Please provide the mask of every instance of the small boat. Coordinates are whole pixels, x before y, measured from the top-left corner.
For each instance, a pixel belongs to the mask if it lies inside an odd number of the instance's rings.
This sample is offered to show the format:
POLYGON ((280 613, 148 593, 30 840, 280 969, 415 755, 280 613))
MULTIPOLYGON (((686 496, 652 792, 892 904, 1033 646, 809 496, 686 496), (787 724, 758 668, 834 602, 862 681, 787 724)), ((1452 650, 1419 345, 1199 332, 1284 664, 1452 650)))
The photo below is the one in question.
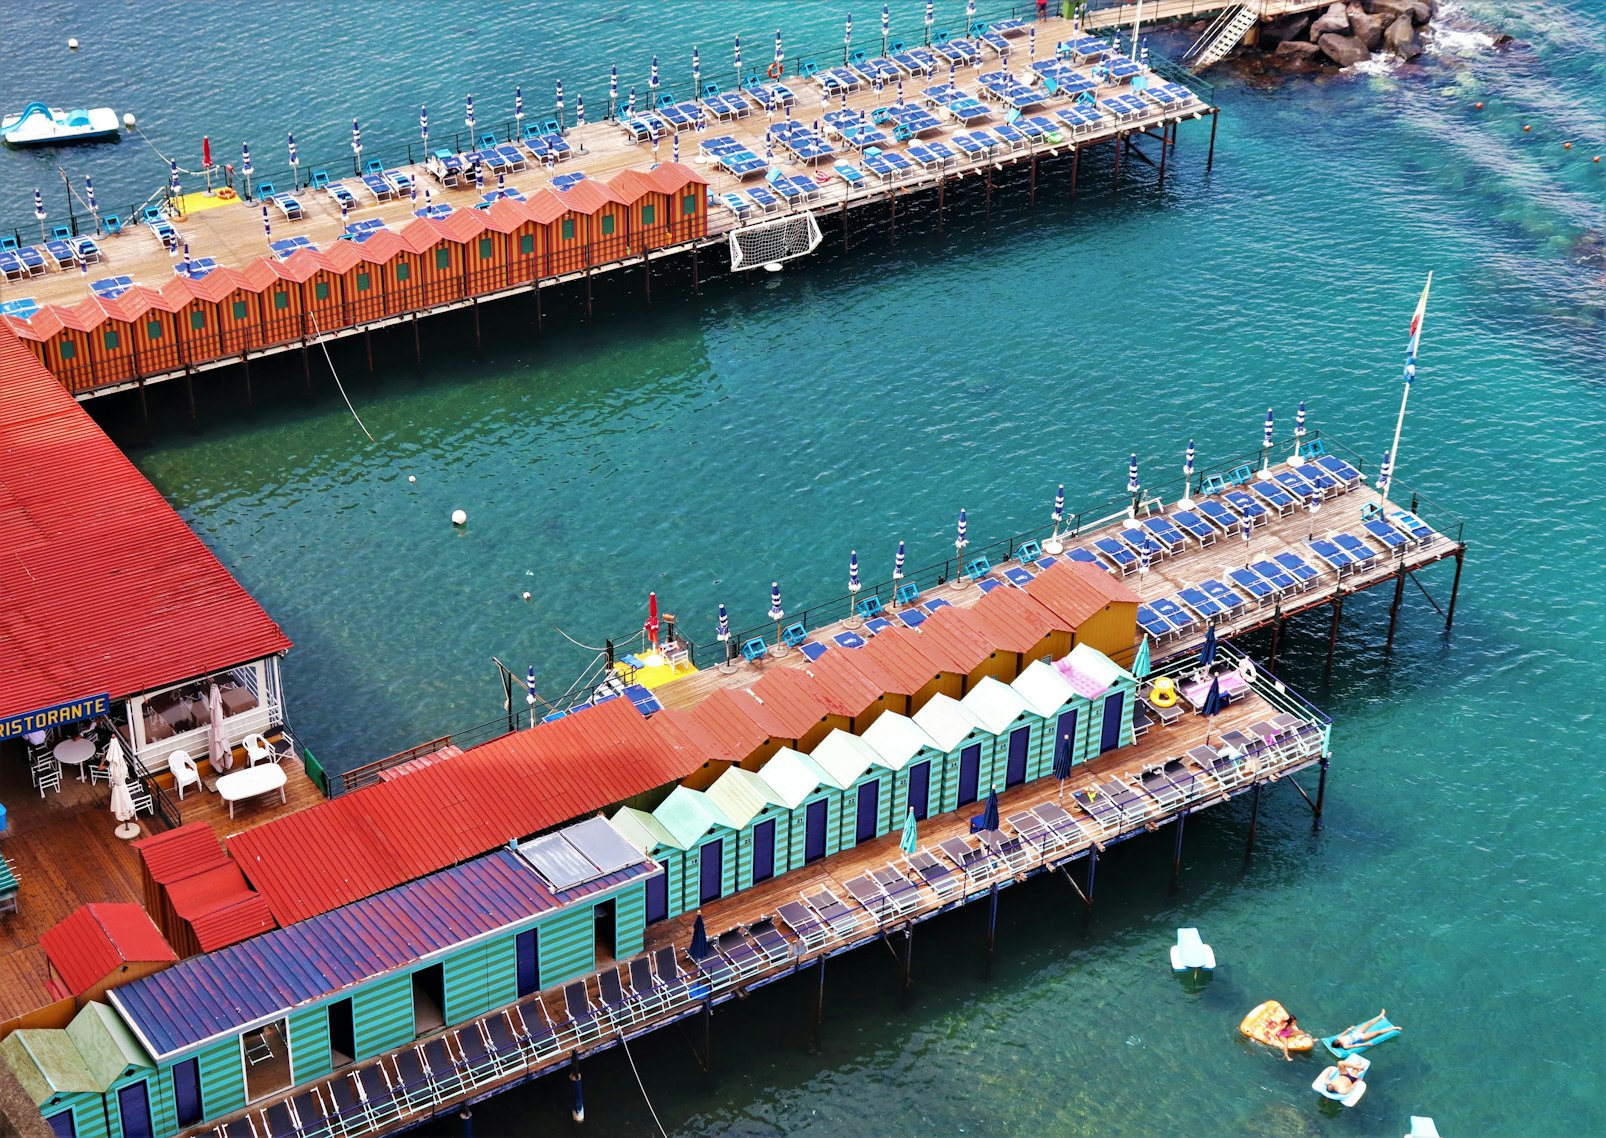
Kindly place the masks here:
POLYGON ((66 110, 51 108, 40 102, 31 102, 19 113, 6 115, 0 119, 0 137, 6 144, 19 147, 61 144, 117 138, 120 132, 120 122, 115 111, 108 107, 66 110))

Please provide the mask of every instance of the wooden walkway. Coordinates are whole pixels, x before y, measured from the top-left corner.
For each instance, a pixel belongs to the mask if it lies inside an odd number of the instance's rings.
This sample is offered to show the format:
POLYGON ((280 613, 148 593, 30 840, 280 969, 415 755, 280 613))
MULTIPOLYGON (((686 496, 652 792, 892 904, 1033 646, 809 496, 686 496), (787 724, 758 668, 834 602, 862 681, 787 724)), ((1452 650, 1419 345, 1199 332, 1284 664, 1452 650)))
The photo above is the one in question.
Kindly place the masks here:
MULTIPOLYGON (((1214 110, 1196 98, 1185 107, 1164 111, 1157 108, 1118 124, 1107 120, 1081 136, 1055 144, 1045 142, 981 159, 964 159, 939 171, 916 170, 908 177, 886 185, 869 180, 856 190, 834 176, 816 200, 795 205, 793 210, 837 211, 876 202, 968 175, 974 175, 1050 156, 1209 114, 1214 110)), ((306 213, 303 221, 289 222, 271 209, 273 239, 303 234, 322 249, 340 237, 346 223, 377 217, 394 229, 411 221, 429 186, 434 202, 468 208, 480 199, 472 184, 445 190, 420 165, 402 166, 418 181, 419 199, 373 204, 369 198, 343 220, 337 204, 324 193, 308 189, 295 191, 306 213)), ((578 155, 551 168, 538 166, 506 176, 506 185, 527 192, 548 185, 554 175, 582 172, 589 178, 607 178, 626 169, 644 169, 672 157, 673 144, 667 137, 656 146, 631 141, 616 122, 604 121, 571 128, 566 135, 578 155)), ((259 203, 240 201, 190 213, 174 223, 193 258, 210 257, 234 267, 268 252, 259 203)), ((130 275, 136 283, 157 287, 173 277, 175 261, 147 231, 136 225, 120 236, 100 239, 104 260, 89 269, 89 278, 130 275)), ((699 160, 700 140, 729 134, 763 157, 766 128, 786 116, 768 115, 755 107, 746 117, 725 122, 709 119, 705 134, 690 129, 679 134, 681 161, 699 164, 714 196, 758 184, 759 178, 738 179, 699 160)), ((979 67, 959 67, 955 82, 975 95, 977 74, 1003 67, 1020 74, 1034 61, 1051 57, 1057 41, 1071 37, 1071 22, 1055 17, 1038 23, 1035 56, 1025 35, 1015 36, 1006 66, 989 52, 979 67)), ((53 272, 8 288, 8 295, 28 294, 43 304, 75 304, 89 294, 77 268, 53 272)), ((798 97, 791 117, 806 125, 844 104, 838 95, 825 100, 819 84, 789 72, 783 80, 798 97)), ((711 209, 707 238, 654 253, 667 256, 699 244, 720 244, 739 222, 723 204, 711 209)), ((846 106, 866 112, 897 101, 900 85, 889 82, 878 93, 866 85, 848 95, 846 106)), ((861 164, 857 151, 842 150, 832 159, 804 167, 776 146, 775 163, 794 173, 832 173, 838 161, 861 164)), ((991 116, 965 125, 945 121, 941 132, 921 136, 927 142, 1003 122, 1003 107, 993 101, 991 116)), ((908 102, 920 102, 922 88, 947 82, 946 68, 929 77, 905 78, 901 91, 908 102)), ((643 263, 640 253, 594 269, 598 271, 643 263)), ((1049 113, 1070 104, 1060 97, 1034 113, 1049 113)), ((329 168, 331 179, 350 178, 351 167, 329 168)), ((1124 84, 1099 88, 1099 98, 1127 89, 1124 84)), ((123 384, 81 393, 83 397, 107 393, 123 384)), ((840 59, 821 59, 821 67, 840 64, 840 59)), ((222 366, 239 358, 231 358, 198 367, 222 366)), ((485 190, 497 188, 493 177, 485 190)))
MULTIPOLYGON (((896 832, 702 907, 709 938, 775 917, 779 908, 823 887, 841 899, 852 914, 825 938, 806 942, 779 922, 780 941, 741 969, 713 968, 687 986, 637 997, 624 976, 625 1004, 584 1027, 571 1021, 561 989, 551 989, 336 1073, 318 1089, 329 1102, 328 1083, 356 1081, 367 1101, 343 1114, 335 1131, 348 1135, 397 1133, 499 1093, 521 1082, 574 1067, 582 1058, 675 1023, 698 1018, 707 1033, 714 1008, 809 967, 819 972, 814 1026, 823 1011, 825 959, 881 939, 891 951, 906 986, 908 951, 917 925, 1040 875, 1059 872, 1066 880, 1061 903, 1092 905, 1097 855, 1114 843, 1172 825, 1180 860, 1184 817, 1249 793, 1257 805, 1263 788, 1319 763, 1325 780, 1328 729, 1319 712, 1260 683, 1211 722, 1187 714, 1169 727, 1155 727, 1137 742, 1077 767, 1064 788, 1066 808, 1077 818, 1081 831, 1068 841, 1034 843, 1009 859, 989 859, 969 878, 950 863, 956 883, 942 891, 923 883, 897 914, 869 909, 852 900, 846 885, 858 875, 890 865, 908 872, 896 832), (1213 738, 1286 713, 1301 721, 1272 746, 1248 754, 1235 779, 1200 778, 1190 799, 1163 808, 1155 800, 1150 817, 1101 833, 1091 816, 1074 805, 1073 792, 1114 779, 1127 779, 1204 742, 1207 726, 1213 738), (1078 883, 1070 867, 1083 859, 1091 866, 1078 883), (537 1029, 543 1018, 554 1026, 550 1032, 523 1029, 537 1029)), ((303 1128, 312 1126, 309 1090, 284 1090, 194 1134, 224 1135, 229 1124, 249 1114, 258 1134, 271 1134, 287 1099, 297 1099, 303 1128)), ((645 949, 672 951, 681 969, 692 972, 694 963, 687 954, 696 913, 649 926, 645 949)), ((1060 801, 1061 786, 1051 777, 1002 792, 999 806, 1006 836, 1013 837, 1009 817, 1031 807, 1060 801)), ((981 806, 972 804, 919 823, 919 846, 928 852, 945 839, 969 837, 969 819, 981 806)), ((580 981, 594 1002, 599 994, 596 974, 580 981)), ((342 1087, 342 1098, 355 1101, 355 1087, 342 1087)), ((1320 789, 1312 808, 1319 814, 1320 789)))
MULTIPOLYGON (((18 761, 0 764, 0 798, 7 806, 9 827, 0 844, 0 852, 15 866, 20 883, 18 912, 0 916, 0 1031, 53 1001, 46 988, 47 962, 38 944, 39 936, 85 903, 144 903, 139 854, 112 833, 116 824, 109 810, 109 788, 103 783, 78 782, 70 773, 64 775, 61 790, 42 797, 32 785, 19 753, 18 761)), ((283 805, 275 793, 238 803, 232 820, 225 802, 216 793, 189 787, 182 802, 171 792, 171 775, 159 779, 181 812, 183 823, 207 822, 221 838, 325 800, 296 756, 282 761, 287 778, 283 805)), ((162 831, 147 814, 139 817, 142 838, 162 831)), ((243 751, 236 750, 236 770, 244 761, 243 751)))

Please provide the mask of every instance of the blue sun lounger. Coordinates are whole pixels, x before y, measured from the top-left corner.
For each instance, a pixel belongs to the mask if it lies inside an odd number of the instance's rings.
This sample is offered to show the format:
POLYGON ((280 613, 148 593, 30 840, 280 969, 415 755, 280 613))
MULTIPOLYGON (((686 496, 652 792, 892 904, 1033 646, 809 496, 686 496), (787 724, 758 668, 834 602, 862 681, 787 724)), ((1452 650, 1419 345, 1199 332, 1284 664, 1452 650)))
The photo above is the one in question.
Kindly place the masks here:
POLYGON ((1026 149, 1030 143, 1028 136, 1015 126, 1007 123, 990 128, 994 135, 1000 140, 1003 145, 1013 149, 1026 149))
POLYGON ((46 254, 55 262, 57 269, 65 269, 73 263, 73 249, 66 239, 53 239, 45 242, 43 247, 46 254))
POLYGON ((855 649, 864 647, 865 641, 855 633, 850 631, 843 631, 833 635, 832 639, 838 646, 848 649, 855 649))
POLYGON ((707 113, 720 120, 727 120, 743 117, 751 113, 752 108, 746 99, 735 93, 721 93, 716 91, 704 95, 703 104, 707 113))
POLYGON ((335 182, 328 185, 325 190, 335 201, 337 206, 343 206, 348 209, 355 208, 359 205, 358 200, 353 192, 343 183, 335 182))
POLYGON ((1178 527, 1202 546, 1207 546, 1215 543, 1219 536, 1216 528, 1197 513, 1186 510, 1180 510, 1170 515, 1170 520, 1178 527))
POLYGON ((1257 600, 1262 601, 1275 597, 1281 591, 1269 582, 1261 575, 1248 568, 1235 568, 1228 571, 1227 576, 1233 583, 1247 592, 1257 600))
POLYGON ((733 192, 728 192, 719 196, 718 200, 739 219, 744 219, 754 210, 752 203, 733 192))
POLYGON ((1149 602, 1149 607, 1154 611, 1169 620, 1177 631, 1185 631, 1199 622, 1172 598, 1157 598, 1149 602))
POLYGON ((1123 543, 1112 538, 1097 538, 1093 543, 1096 550, 1105 556, 1123 576, 1136 569, 1138 564, 1137 555, 1123 543))
POLYGON ((1342 549, 1358 564, 1362 564, 1372 561, 1377 556, 1376 552, 1361 539, 1346 532, 1332 534, 1332 540, 1342 549))
POLYGON ((300 249, 311 249, 315 247, 310 238, 302 233, 268 243, 270 251, 281 261, 286 259, 293 253, 300 249))
POLYGON ((1273 480, 1302 504, 1306 504, 1313 500, 1319 500, 1323 495, 1318 487, 1294 469, 1285 469, 1274 472, 1273 480))
POLYGON ((1239 516, 1220 502, 1213 499, 1201 499, 1196 501, 1194 511, 1223 533, 1231 534, 1239 529, 1242 520, 1239 516))
POLYGON ((1166 617, 1147 604, 1139 604, 1137 612, 1137 621, 1140 627, 1157 641, 1180 630, 1166 617))
POLYGON ((1354 567, 1356 559, 1330 539, 1322 538, 1309 540, 1309 545, 1315 554, 1338 574, 1342 576, 1345 571, 1354 567))
POLYGON ((1254 479, 1250 484, 1252 493, 1269 507, 1277 512, 1279 516, 1286 516, 1301 504, 1300 500, 1281 487, 1275 480, 1254 479))
POLYGON ((1001 570, 1003 576, 1009 583, 1022 588, 1031 583, 1034 578, 1032 573, 1020 566, 1012 566, 1001 570))
POLYGON ((927 619, 927 613, 917 608, 903 610, 897 614, 898 619, 907 627, 914 628, 918 626, 927 619))
MULTIPOLYGON (((1229 489, 1221 495, 1223 499, 1236 513, 1240 520, 1247 517, 1255 527, 1266 524, 1270 521, 1268 510, 1249 493, 1241 489, 1229 489)), ((1293 504, 1290 500, 1287 504, 1291 510, 1293 504)))
POLYGON ((1412 543, 1412 539, 1398 529, 1383 520, 1374 518, 1363 523, 1363 528, 1376 540, 1390 550, 1402 549, 1412 543))
MULTIPOLYGON (((41 306, 35 298, 21 297, 0 302, 0 316, 9 316, 24 320, 31 320, 33 316, 37 314, 41 306)), ((0 261, 4 261, 3 255, 0 255, 0 261)))
POLYGON ((1323 454, 1314 458, 1311 463, 1339 482, 1345 490, 1353 489, 1363 481, 1362 473, 1351 464, 1336 455, 1323 454))
POLYGON ((1273 559, 1277 565, 1289 573, 1299 584, 1301 589, 1319 576, 1319 571, 1312 566, 1297 554, 1292 552, 1284 552, 1275 554, 1273 559))
POLYGON ((901 73, 896 64, 884 56, 880 56, 856 62, 853 67, 869 82, 873 84, 879 80, 881 83, 895 82, 901 73))
POLYGON ((752 187, 746 191, 747 195, 761 211, 766 213, 782 209, 784 203, 764 185, 752 187))
POLYGON ((906 51, 893 54, 890 59, 904 74, 930 76, 938 67, 938 60, 934 53, 922 47, 916 47, 906 51))
POLYGON ((1199 587, 1188 587, 1179 591, 1175 597, 1205 621, 1228 613, 1227 608, 1212 598, 1199 587))
POLYGON ((1247 601, 1240 595, 1229 588, 1223 583, 1216 579, 1209 579, 1201 582, 1199 587, 1229 613, 1235 615, 1241 610, 1247 607, 1247 601))
POLYGON ((1168 517, 1147 518, 1141 523, 1171 554, 1186 548, 1188 538, 1186 533, 1168 517))
POLYGON ((115 299, 133 286, 132 276, 122 275, 107 278, 103 278, 90 282, 89 288, 95 295, 108 299, 115 299))
POLYGON ((381 175, 375 174, 363 174, 360 180, 369 193, 377 203, 390 200, 395 194, 395 189, 388 180, 381 175))
POLYGON ((895 627, 891 620, 885 617, 877 617, 866 621, 865 628, 873 635, 878 635, 895 627))
POLYGON ((1275 562, 1263 559, 1252 563, 1248 568, 1276 591, 1280 592, 1298 588, 1300 584, 1293 574, 1275 562))
POLYGON ((1436 535, 1436 531, 1416 515, 1408 511, 1400 510, 1390 513, 1390 519, 1394 525, 1419 543, 1426 543, 1432 540, 1436 535))
POLYGON ((928 613, 933 614, 939 609, 945 607, 951 607, 951 603, 945 599, 939 597, 928 600, 921 605, 928 613))

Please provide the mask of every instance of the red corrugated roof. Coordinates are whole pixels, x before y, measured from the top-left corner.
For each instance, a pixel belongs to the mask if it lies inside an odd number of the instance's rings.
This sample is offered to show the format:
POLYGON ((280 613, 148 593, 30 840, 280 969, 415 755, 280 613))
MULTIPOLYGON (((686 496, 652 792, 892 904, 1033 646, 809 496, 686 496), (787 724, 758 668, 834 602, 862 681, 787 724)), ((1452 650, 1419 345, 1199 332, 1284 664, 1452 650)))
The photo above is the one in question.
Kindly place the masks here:
POLYGON ((26 712, 102 692, 121 697, 287 650, 290 640, 9 328, 0 330, 0 550, 0 716, 26 712))
POLYGON ((716 748, 709 756, 732 762, 739 762, 767 743, 771 736, 767 728, 758 721, 754 701, 729 689, 721 688, 703 699, 689 714, 691 719, 716 748))
POLYGON ((872 673, 856 659, 858 652, 833 647, 817 660, 803 666, 803 671, 813 679, 822 700, 830 712, 851 718, 856 717, 875 703, 886 691, 885 685, 872 677, 872 673))
POLYGON ((656 182, 660 191, 673 194, 688 185, 707 186, 708 182, 707 178, 695 168, 683 163, 671 162, 664 162, 656 165, 646 175, 656 182))
POLYGON ((922 650, 941 665, 944 670, 962 674, 968 673, 992 654, 996 647, 974 626, 968 612, 964 609, 952 605, 940 608, 920 625, 917 634, 922 650))
POLYGON ((627 700, 619 699, 473 747, 452 761, 426 766, 407 776, 358 790, 228 838, 228 849, 281 924, 288 925, 484 853, 513 838, 527 836, 688 776, 707 758, 666 714, 645 719, 627 700))
POLYGON ((210 952, 237 943, 275 928, 276 922, 265 899, 254 893, 247 893, 234 901, 220 906, 200 916, 191 919, 190 924, 202 952, 210 952))
POLYGON ((1014 653, 1031 652, 1059 623, 1050 612, 1019 588, 997 588, 982 597, 967 611, 971 621, 997 648, 1014 653))
POLYGON ((939 663, 924 652, 913 631, 895 627, 870 638, 863 648, 855 650, 861 652, 886 674, 889 681, 887 690, 896 694, 913 695, 934 679, 942 669, 939 663))
POLYGON ((631 169, 622 171, 607 180, 618 199, 627 204, 632 204, 648 193, 664 193, 663 188, 646 172, 631 169))
POLYGON ((772 738, 794 740, 801 738, 820 723, 827 713, 828 709, 813 680, 795 668, 780 668, 768 673, 747 688, 743 693, 757 705, 754 717, 772 738))
POLYGON ((149 877, 158 884, 167 884, 226 863, 227 857, 215 833, 207 823, 193 822, 132 843, 139 853, 149 877))
POLYGON ((83 905, 39 937, 39 943, 57 972, 75 996, 81 994, 129 962, 176 962, 178 958, 144 910, 138 904, 98 903, 83 905))
POLYGON ((1140 598, 1112 576, 1094 565, 1070 560, 1055 563, 1024 587, 1028 595, 1063 620, 1071 631, 1112 602, 1137 604, 1140 598))

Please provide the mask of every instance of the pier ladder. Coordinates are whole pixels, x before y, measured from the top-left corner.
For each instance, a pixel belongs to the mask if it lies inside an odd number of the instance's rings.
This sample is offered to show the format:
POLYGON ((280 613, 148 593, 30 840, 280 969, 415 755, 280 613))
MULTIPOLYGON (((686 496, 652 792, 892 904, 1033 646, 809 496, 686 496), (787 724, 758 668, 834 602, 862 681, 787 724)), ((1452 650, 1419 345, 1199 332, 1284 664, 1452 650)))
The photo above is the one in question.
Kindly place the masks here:
POLYGON ((1259 17, 1259 5, 1254 2, 1224 9, 1189 49, 1184 58, 1195 71, 1202 70, 1223 58, 1235 47, 1259 17))

